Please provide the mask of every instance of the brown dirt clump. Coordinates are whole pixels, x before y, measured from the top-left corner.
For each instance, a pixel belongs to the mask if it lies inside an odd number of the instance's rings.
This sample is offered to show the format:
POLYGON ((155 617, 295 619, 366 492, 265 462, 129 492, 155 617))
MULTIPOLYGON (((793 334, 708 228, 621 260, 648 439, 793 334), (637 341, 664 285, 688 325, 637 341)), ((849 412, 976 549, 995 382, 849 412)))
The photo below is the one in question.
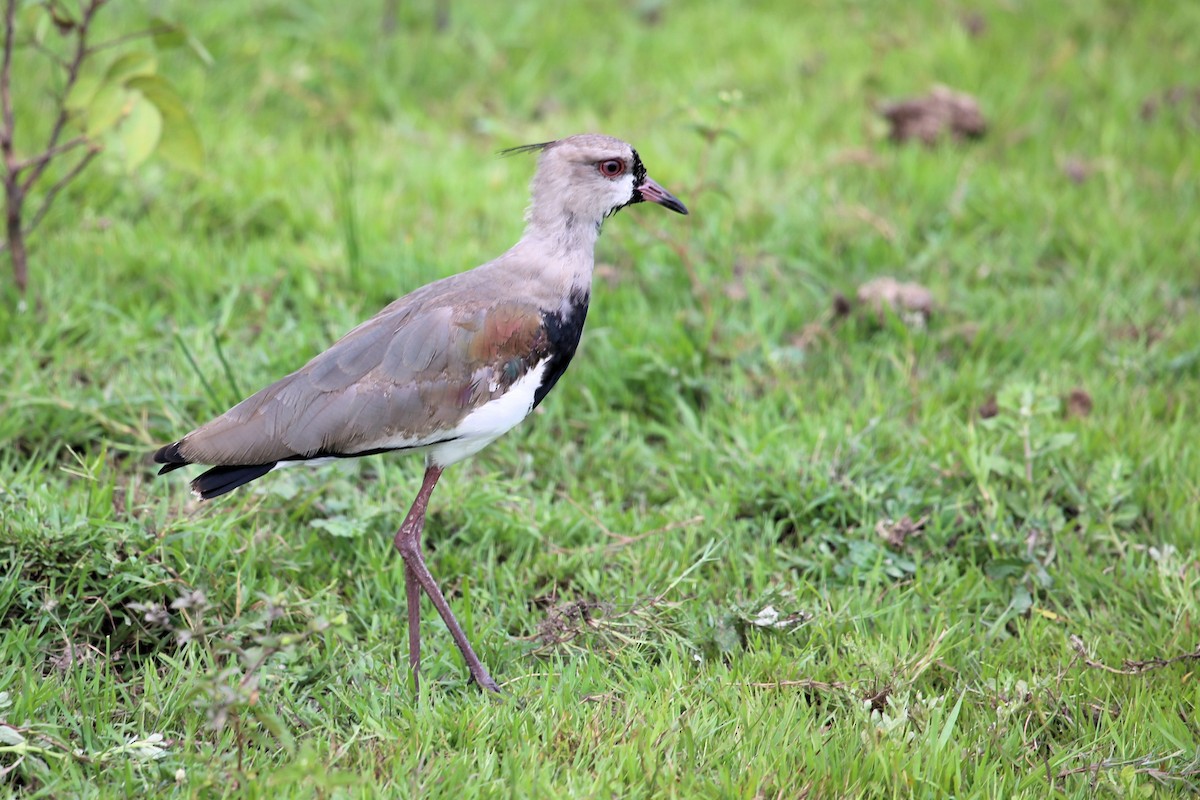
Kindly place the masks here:
POLYGON ((995 395, 991 395, 980 405, 977 411, 979 418, 984 419, 990 419, 999 415, 999 406, 995 395))
POLYGON ((900 143, 917 140, 930 147, 947 137, 953 141, 981 138, 986 132, 987 125, 978 102, 973 96, 940 85, 934 87, 927 95, 890 102, 883 105, 878 111, 891 125, 889 137, 893 142, 900 143))
POLYGON ((899 281, 889 276, 876 278, 861 285, 857 291, 857 302, 873 311, 881 320, 886 310, 891 310, 907 320, 912 315, 920 316, 922 322, 928 320, 932 313, 934 304, 932 293, 925 287, 919 284, 899 281))
POLYGON ((1089 416, 1093 408, 1094 403, 1091 394, 1081 387, 1076 387, 1070 391, 1065 399, 1064 405, 1067 418, 1081 418, 1089 416))
POLYGON ((1200 125, 1200 86, 1181 86, 1175 86, 1150 96, 1143 101, 1141 108, 1142 121, 1151 122, 1158 116, 1161 111, 1168 109, 1183 111, 1194 125, 1200 125))
POLYGON ((923 516, 914 521, 907 515, 898 520, 882 519, 877 522, 875 528, 876 533, 888 544, 896 548, 903 548, 907 540, 922 533, 929 518, 923 516))

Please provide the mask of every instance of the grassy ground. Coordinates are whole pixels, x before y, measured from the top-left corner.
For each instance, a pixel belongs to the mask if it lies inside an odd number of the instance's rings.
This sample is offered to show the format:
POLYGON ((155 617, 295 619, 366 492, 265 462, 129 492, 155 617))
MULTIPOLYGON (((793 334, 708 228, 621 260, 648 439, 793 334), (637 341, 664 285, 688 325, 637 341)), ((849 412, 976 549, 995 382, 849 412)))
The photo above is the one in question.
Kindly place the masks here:
MULTIPOLYGON (((132 180, 99 165, 65 194, 35 240, 30 310, 20 311, 10 288, 0 309, 0 791, 28 797, 158 796, 1045 797, 1186 795, 1200 787, 1200 183, 1200 4, 1127 2, 625 3, 560 6, 449 1, 449 29, 437 33, 430 0, 402 4, 395 34, 380 33, 380 3, 178 3, 174 11, 212 51, 211 68, 173 51, 162 62, 195 114, 209 151, 206 174, 194 179, 151 164, 132 180), (414 698, 404 677, 403 575, 390 539, 419 482, 420 460, 393 457, 274 475, 216 503, 195 505, 181 476, 154 479, 148 453, 308 358, 394 296, 499 253, 518 236, 531 160, 493 158, 497 149, 592 129, 633 140, 654 176, 694 210, 687 219, 639 206, 608 221, 589 326, 575 365, 534 419, 442 481, 426 529, 431 566, 509 699, 495 703, 473 688, 445 629, 427 612, 424 692, 414 698), (932 148, 890 145, 875 105, 944 83, 977 96, 991 125, 982 141, 932 148), (833 309, 835 299, 884 274, 924 284, 936 299, 928 324, 833 309)), ((31 125, 48 111, 29 93, 19 111, 31 125)), ((113 31, 134 22, 106 11, 113 31)))

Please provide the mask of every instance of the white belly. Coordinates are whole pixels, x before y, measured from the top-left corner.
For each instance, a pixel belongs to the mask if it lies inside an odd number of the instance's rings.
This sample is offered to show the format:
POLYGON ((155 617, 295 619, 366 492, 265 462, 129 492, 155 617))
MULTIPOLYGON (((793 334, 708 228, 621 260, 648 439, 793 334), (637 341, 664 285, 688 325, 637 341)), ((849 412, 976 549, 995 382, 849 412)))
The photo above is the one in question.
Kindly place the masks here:
POLYGON ((478 452, 514 427, 528 415, 533 407, 535 394, 541 383, 549 358, 542 360, 514 383, 504 395, 477 408, 463 418, 449 435, 453 440, 431 445, 428 449, 428 461, 440 467, 446 467, 478 452))
MULTIPOLYGON (((475 409, 462 419, 453 430, 430 433, 423 437, 397 437, 372 443, 372 447, 426 453, 430 462, 444 468, 477 453, 522 421, 530 412, 548 362, 548 358, 538 363, 525 375, 514 383, 505 394, 475 409)), ((316 466, 339 460, 335 457, 278 461, 272 469, 280 469, 297 465, 316 466)))

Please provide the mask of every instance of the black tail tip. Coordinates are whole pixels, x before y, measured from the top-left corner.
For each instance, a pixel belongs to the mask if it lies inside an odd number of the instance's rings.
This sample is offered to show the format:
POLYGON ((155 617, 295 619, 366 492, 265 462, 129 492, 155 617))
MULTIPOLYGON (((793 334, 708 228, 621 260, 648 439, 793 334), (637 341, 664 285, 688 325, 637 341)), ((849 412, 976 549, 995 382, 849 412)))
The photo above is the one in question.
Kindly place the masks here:
POLYGON ((192 491, 200 500, 208 500, 225 494, 268 473, 276 466, 276 461, 267 464, 253 465, 235 465, 214 467, 203 473, 191 482, 192 491))
POLYGON ((161 448, 155 453, 153 459, 155 463, 164 465, 158 472, 159 476, 188 465, 191 463, 187 458, 183 456, 180 448, 181 442, 178 441, 161 448))
MULTIPOLYGON (((200 475, 191 482, 191 488, 194 495, 200 499, 207 500, 223 495, 266 474, 275 467, 276 461, 265 464, 249 465, 222 465, 213 467, 200 475)), ((181 440, 160 448, 154 455, 153 462, 163 465, 157 473, 161 475, 194 463, 181 453, 181 440)))

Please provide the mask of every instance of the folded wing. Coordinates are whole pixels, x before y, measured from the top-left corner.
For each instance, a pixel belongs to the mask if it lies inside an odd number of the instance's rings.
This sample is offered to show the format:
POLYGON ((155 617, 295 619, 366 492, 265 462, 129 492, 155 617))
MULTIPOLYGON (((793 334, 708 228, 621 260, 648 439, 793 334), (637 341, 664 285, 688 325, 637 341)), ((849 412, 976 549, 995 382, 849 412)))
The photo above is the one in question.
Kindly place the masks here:
POLYGON ((394 304, 354 330, 297 371, 268 386, 156 454, 163 473, 193 462, 218 466, 222 480, 242 478, 230 486, 212 485, 217 495, 262 475, 281 461, 354 456, 430 445, 450 438, 457 423, 470 412, 502 394, 548 354, 550 344, 537 306, 521 302, 484 300, 452 305, 394 304))

